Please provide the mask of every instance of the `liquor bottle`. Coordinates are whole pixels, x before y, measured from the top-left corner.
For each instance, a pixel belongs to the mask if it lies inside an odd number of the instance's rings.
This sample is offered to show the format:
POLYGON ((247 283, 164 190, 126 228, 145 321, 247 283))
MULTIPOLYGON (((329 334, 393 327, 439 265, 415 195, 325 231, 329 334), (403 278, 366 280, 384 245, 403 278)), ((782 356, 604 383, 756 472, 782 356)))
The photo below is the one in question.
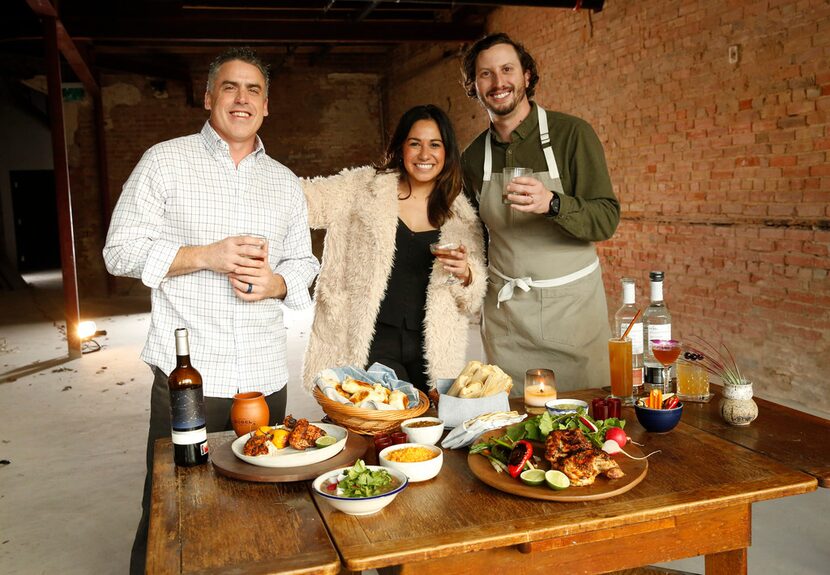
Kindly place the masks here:
MULTIPOLYGON (((643 322, 641 317, 632 327, 628 337, 632 339, 632 366, 633 396, 638 396, 642 390, 643 380, 643 322)), ((630 278, 622 278, 623 304, 617 311, 615 315, 615 333, 621 337, 637 313, 637 308, 635 304, 635 280, 630 278)))
POLYGON ((192 466, 206 463, 208 459, 208 449, 204 400, 201 375, 190 363, 188 331, 184 328, 175 329, 177 367, 169 374, 168 383, 170 395, 172 438, 174 449, 174 461, 177 466, 192 466))
POLYGON ((671 339, 671 316, 663 298, 663 287, 664 273, 660 271, 653 271, 649 273, 650 283, 650 303, 643 316, 643 337, 644 365, 646 369, 646 392, 651 387, 658 387, 667 392, 671 382, 664 382, 662 377, 657 377, 657 372, 661 371, 662 365, 654 356, 652 350, 651 340, 661 339, 666 340, 671 339))

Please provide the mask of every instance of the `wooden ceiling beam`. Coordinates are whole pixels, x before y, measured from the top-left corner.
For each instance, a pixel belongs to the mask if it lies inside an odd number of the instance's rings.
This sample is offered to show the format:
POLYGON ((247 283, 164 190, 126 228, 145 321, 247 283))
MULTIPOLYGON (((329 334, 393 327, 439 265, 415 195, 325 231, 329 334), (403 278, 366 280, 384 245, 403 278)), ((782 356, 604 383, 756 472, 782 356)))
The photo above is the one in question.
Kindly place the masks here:
POLYGON ((167 44, 210 43, 248 43, 252 44, 282 42, 366 42, 395 44, 403 42, 464 42, 479 38, 483 33, 483 28, 477 25, 440 23, 386 23, 354 22, 347 24, 340 22, 312 22, 306 23, 264 22, 257 20, 201 21, 196 22, 179 19, 157 18, 153 19, 112 20, 103 22, 86 19, 75 22, 67 22, 76 37, 96 42, 143 42, 167 44))
POLYGON ((58 49, 91 96, 97 97, 100 93, 100 88, 89 66, 60 20, 54 7, 48 0, 26 0, 31 9, 42 18, 50 18, 55 20, 58 49))

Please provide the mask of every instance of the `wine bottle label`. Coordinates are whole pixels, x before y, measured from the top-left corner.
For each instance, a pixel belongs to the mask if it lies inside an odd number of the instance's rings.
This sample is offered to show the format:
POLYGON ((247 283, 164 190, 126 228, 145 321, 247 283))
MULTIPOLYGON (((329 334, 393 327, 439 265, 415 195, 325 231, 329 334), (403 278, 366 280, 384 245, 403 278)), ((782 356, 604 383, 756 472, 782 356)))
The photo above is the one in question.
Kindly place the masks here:
POLYGON ((181 432, 174 429, 172 432, 172 442, 177 445, 186 445, 203 444, 200 448, 200 450, 203 454, 207 452, 207 436, 206 427, 195 430, 181 432))
POLYGON ((171 390, 170 395, 171 419, 172 429, 177 432, 184 432, 196 430, 205 427, 205 412, 203 392, 201 386, 200 387, 171 390))
MULTIPOLYGON (((632 326, 632 328, 628 336, 632 341, 632 355, 643 354, 643 325, 641 321, 632 326)), ((621 325, 619 336, 621 337, 627 328, 627 322, 626 325, 621 325)))

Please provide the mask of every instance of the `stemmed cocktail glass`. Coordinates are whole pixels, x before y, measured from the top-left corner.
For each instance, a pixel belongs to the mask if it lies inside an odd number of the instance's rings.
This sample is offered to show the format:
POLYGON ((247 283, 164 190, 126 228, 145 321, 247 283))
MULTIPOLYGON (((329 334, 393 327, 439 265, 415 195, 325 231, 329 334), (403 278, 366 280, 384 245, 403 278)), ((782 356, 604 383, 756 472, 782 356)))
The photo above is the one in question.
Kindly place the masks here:
MULTIPOLYGON (((452 258, 451 252, 460 248, 460 244, 456 242, 439 242, 430 244, 430 252, 436 257, 440 256, 441 257, 452 258)), ((452 274, 451 273, 444 283, 447 285, 451 285, 459 283, 461 281, 452 274)))
POLYGON ((651 340, 653 356, 663 365, 664 370, 663 387, 666 391, 670 390, 670 368, 677 360, 681 351, 681 342, 678 340, 651 340))

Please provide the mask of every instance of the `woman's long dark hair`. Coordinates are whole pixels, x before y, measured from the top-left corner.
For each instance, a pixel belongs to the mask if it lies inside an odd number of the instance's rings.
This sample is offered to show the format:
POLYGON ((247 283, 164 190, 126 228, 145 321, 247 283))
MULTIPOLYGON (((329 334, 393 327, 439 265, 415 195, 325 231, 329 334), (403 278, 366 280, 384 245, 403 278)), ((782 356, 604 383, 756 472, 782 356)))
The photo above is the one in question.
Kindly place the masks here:
POLYGON ((435 187, 429 198, 427 209, 429 222, 438 229, 452 216, 451 206, 462 189, 462 174, 459 148, 451 122, 444 111, 433 105, 419 105, 408 110, 402 116, 387 147, 383 160, 376 168, 380 171, 398 171, 403 181, 408 181, 408 175, 403 164, 403 146, 414 123, 420 120, 433 120, 437 124, 445 151, 444 167, 436 179, 435 187))

